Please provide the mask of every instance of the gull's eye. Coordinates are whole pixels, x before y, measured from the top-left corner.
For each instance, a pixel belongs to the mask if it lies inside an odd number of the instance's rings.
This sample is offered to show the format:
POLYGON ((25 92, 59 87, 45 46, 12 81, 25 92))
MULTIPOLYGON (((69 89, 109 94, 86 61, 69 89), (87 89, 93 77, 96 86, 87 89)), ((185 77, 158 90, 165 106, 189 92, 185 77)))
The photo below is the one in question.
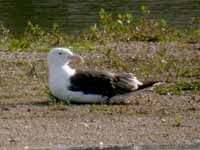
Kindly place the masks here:
POLYGON ((62 55, 62 52, 57 53, 60 55, 62 55))

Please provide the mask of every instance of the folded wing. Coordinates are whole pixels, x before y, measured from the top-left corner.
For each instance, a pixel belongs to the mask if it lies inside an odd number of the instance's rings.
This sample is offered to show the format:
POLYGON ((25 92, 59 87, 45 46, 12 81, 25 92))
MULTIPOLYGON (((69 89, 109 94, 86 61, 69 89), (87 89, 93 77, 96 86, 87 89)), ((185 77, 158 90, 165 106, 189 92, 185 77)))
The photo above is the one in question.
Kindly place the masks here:
POLYGON ((110 98, 114 96, 128 93, 133 92, 133 91, 138 89, 139 87, 143 85, 140 81, 138 81, 136 77, 133 74, 129 73, 116 74, 104 72, 98 72, 82 71, 78 71, 75 75, 70 78, 71 86, 70 84, 69 90, 74 91, 81 91, 85 94, 93 94, 106 96, 109 98, 110 98))

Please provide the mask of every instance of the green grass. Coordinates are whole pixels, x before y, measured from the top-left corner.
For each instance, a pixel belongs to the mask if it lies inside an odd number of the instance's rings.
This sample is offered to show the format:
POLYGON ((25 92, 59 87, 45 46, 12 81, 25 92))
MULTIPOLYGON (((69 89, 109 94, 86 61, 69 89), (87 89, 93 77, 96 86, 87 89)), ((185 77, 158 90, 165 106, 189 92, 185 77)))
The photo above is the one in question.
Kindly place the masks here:
POLYGON ((173 126, 178 127, 179 127, 183 124, 183 120, 181 115, 177 114, 175 114, 175 117, 173 126))
POLYGON ((187 92, 193 92, 195 93, 200 91, 200 81, 194 81, 192 82, 182 82, 178 83, 170 84, 159 86, 156 88, 156 92, 162 95, 179 95, 183 94, 187 92))
POLYGON ((69 35, 62 33, 58 25, 56 24, 53 25, 51 30, 45 30, 38 25, 32 23, 28 21, 26 30, 21 37, 16 37, 4 26, 0 24, 0 48, 9 51, 47 51, 52 47, 57 46, 70 46, 79 51, 90 50, 88 51, 94 50, 96 45, 102 45, 109 42, 114 42, 121 41, 125 42, 130 41, 160 42, 173 41, 197 41, 200 37, 200 25, 198 21, 193 21, 189 29, 176 29, 169 26, 166 20, 162 19, 158 21, 152 21, 149 16, 150 16, 150 12, 145 6, 141 6, 142 17, 136 17, 129 13, 120 14, 115 15, 103 9, 99 10, 99 18, 98 22, 94 25, 90 27, 78 35, 69 35))
POLYGON ((102 61, 106 61, 107 63, 112 68, 116 68, 114 69, 120 70, 124 72, 131 72, 133 71, 132 68, 131 64, 125 62, 127 61, 119 55, 116 51, 117 50, 115 50, 111 48, 106 48, 104 49, 105 53, 104 58, 103 56, 102 61))
POLYGON ((117 114, 115 113, 120 114, 125 114, 130 113, 130 112, 127 106, 121 105, 117 105, 115 106, 107 104, 100 104, 102 105, 96 104, 92 104, 89 109, 90 109, 91 112, 97 111, 98 112, 103 112, 113 114, 117 114))
POLYGON ((151 42, 166 41, 181 41, 185 40, 187 41, 196 40, 200 38, 200 29, 199 22, 191 22, 192 26, 186 30, 174 28, 175 27, 170 27, 165 19, 161 19, 158 21, 152 21, 150 18, 150 12, 146 7, 142 5, 141 10, 142 16, 138 18, 129 13, 114 15, 112 13, 108 12, 103 9, 100 10, 99 15, 99 19, 98 24, 96 24, 88 29, 89 30, 85 33, 88 39, 102 42, 111 41, 134 41, 132 40, 141 41, 151 42))

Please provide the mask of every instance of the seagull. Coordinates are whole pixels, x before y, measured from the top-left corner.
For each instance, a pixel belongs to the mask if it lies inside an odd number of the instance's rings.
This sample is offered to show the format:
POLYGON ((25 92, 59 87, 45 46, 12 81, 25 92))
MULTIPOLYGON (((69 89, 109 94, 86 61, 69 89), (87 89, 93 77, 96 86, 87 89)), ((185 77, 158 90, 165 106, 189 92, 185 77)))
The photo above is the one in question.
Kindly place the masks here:
POLYGON ((128 96, 133 93, 153 86, 159 83, 158 81, 152 81, 144 83, 138 80, 134 74, 130 73, 117 73, 98 71, 92 71, 76 70, 69 65, 73 63, 78 64, 83 62, 83 58, 80 56, 73 53, 70 49, 61 47, 56 48, 52 48, 48 54, 48 58, 49 80, 49 88, 51 92, 57 99, 77 103, 99 103, 120 100, 123 98, 128 96))

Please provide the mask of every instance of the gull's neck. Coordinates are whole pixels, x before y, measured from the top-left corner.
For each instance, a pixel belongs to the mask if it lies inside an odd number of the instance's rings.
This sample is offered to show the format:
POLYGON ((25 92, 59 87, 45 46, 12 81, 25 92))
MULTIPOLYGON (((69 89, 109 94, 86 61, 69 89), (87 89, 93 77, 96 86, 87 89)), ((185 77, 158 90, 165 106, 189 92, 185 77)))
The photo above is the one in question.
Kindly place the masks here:
POLYGON ((73 76, 76 72, 76 70, 72 68, 67 64, 62 65, 54 64, 55 65, 50 65, 49 68, 49 87, 51 91, 54 95, 55 96, 56 96, 61 99, 64 99, 65 95, 65 94, 67 91, 67 87, 70 86, 70 80, 69 80, 71 76, 73 76))
POLYGON ((68 78, 72 76, 76 73, 76 70, 72 68, 66 63, 67 64, 61 65, 63 66, 52 65, 49 69, 50 76, 56 76, 58 78, 63 78, 61 77, 68 78))
POLYGON ((67 77, 73 76, 76 72, 76 70, 72 68, 66 63, 66 65, 65 63, 62 67, 62 70, 69 76, 67 77))

